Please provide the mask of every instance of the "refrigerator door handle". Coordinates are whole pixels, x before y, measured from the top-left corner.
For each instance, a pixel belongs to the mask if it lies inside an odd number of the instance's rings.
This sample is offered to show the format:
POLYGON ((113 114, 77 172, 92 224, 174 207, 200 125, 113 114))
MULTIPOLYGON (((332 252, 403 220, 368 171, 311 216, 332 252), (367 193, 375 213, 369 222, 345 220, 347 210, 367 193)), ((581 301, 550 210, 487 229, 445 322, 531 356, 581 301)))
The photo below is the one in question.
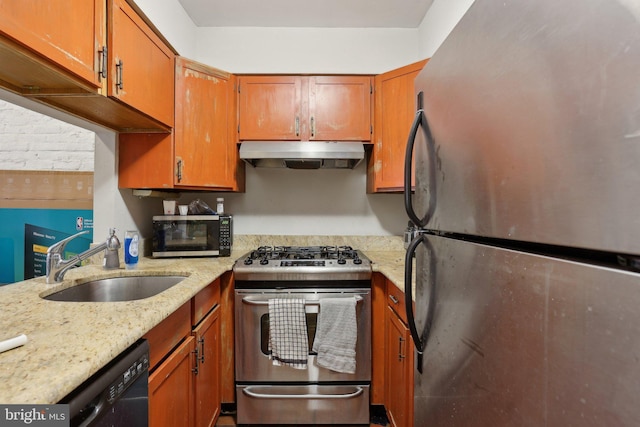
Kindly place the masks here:
POLYGON ((411 221, 419 228, 425 228, 433 213, 435 206, 435 190, 433 187, 435 184, 435 177, 433 140, 427 118, 422 107, 423 103, 423 92, 419 92, 417 96, 418 109, 411 127, 407 142, 405 153, 404 176, 404 201, 406 213, 411 221), (414 147, 419 128, 423 128, 427 146, 427 152, 429 156, 429 180, 428 184, 429 192, 428 208, 423 217, 419 218, 418 214, 415 211, 411 195, 412 189, 412 177, 413 173, 412 168, 414 147))
MULTIPOLYGON (((429 250, 429 258, 432 259, 433 251, 426 235, 420 232, 408 246, 405 257, 405 281, 404 285, 405 297, 405 307, 407 318, 408 326, 417 351, 417 370, 422 374, 423 354, 429 336, 435 303, 435 285, 434 280, 431 280, 431 289, 426 316, 425 328, 421 335, 418 333, 413 308, 413 291, 412 287, 413 279, 413 261, 415 252, 420 244, 424 244, 429 250)), ((432 261, 429 269, 435 268, 432 261)), ((432 276, 436 275, 431 272, 432 276)))
POLYGON ((414 120, 412 124, 407 142, 405 154, 404 175, 404 203, 407 214, 413 223, 417 226, 423 228, 426 224, 422 224, 423 220, 419 219, 414 209, 411 195, 412 185, 411 181, 412 175, 412 167, 413 149, 422 118, 423 110, 417 110, 414 120))

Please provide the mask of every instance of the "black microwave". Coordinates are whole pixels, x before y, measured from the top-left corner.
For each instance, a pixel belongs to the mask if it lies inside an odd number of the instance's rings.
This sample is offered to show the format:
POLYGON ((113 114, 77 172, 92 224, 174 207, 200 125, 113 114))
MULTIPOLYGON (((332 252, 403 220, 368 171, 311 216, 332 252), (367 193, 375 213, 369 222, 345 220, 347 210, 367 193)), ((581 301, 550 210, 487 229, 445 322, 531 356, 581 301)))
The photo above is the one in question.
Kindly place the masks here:
POLYGON ((163 216, 153 216, 152 256, 160 258, 175 257, 181 257, 230 256, 232 247, 233 223, 231 215, 167 215, 163 216))

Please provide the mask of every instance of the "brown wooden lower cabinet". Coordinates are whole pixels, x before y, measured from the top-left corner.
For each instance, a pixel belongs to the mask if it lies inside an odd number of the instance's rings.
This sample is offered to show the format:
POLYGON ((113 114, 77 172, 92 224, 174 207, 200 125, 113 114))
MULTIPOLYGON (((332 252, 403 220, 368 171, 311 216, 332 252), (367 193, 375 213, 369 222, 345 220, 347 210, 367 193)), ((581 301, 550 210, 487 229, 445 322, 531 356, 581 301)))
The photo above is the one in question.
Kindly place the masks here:
POLYGON ((195 344, 198 351, 195 355, 199 359, 197 363, 197 372, 194 376, 194 382, 195 426, 202 427, 213 427, 220 413, 221 402, 220 391, 220 346, 219 337, 220 333, 219 308, 215 308, 194 330, 195 344))
POLYGON ((404 307, 404 294, 398 290, 393 283, 387 281, 388 304, 385 316, 385 331, 386 338, 385 347, 386 351, 385 370, 385 406, 391 425, 395 427, 413 427, 413 384, 414 348, 410 332, 405 322, 404 307))
POLYGON ((220 377, 220 281, 216 280, 145 335, 150 345, 149 410, 149 425, 156 427, 173 427, 177 426, 192 427, 213 427, 220 413, 221 404, 220 377))
POLYGON ((192 358, 194 350, 195 338, 190 336, 174 351, 170 354, 168 358, 155 369, 149 378, 149 426, 162 427, 189 426, 193 425, 191 409, 193 405, 192 388, 193 390, 192 358))
POLYGON ((396 427, 409 427, 413 425, 412 415, 413 411, 413 345, 409 331, 392 309, 388 307, 387 318, 387 368, 386 393, 386 409, 391 424, 396 427))

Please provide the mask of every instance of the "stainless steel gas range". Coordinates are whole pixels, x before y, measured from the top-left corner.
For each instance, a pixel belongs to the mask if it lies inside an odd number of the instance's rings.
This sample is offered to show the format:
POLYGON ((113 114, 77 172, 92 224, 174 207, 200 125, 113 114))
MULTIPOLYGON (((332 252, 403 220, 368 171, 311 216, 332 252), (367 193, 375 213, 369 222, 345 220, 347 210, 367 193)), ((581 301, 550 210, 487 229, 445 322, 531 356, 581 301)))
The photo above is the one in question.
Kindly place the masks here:
POLYGON ((237 424, 369 424, 369 390, 371 379, 371 262, 361 251, 345 246, 267 246, 253 250, 235 262, 235 323, 237 424))

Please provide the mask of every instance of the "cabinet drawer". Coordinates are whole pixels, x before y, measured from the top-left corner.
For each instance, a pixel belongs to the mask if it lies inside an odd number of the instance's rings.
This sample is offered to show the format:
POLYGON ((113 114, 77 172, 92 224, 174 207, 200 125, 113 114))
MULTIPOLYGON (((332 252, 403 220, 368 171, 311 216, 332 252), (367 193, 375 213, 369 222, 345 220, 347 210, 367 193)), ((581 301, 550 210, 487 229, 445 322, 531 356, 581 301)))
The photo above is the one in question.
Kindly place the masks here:
POLYGON ((192 298, 191 323, 193 326, 197 325, 212 308, 220 304, 220 280, 216 279, 192 298))
POLYGON ((405 303, 405 296, 402 290, 399 289, 395 284, 388 280, 387 280, 386 284, 387 292, 387 303, 406 325, 407 321, 405 303))
POLYGON ((159 324, 147 333, 144 337, 149 341, 150 349, 150 370, 153 370, 159 362, 191 332, 191 304, 187 302, 159 324))

